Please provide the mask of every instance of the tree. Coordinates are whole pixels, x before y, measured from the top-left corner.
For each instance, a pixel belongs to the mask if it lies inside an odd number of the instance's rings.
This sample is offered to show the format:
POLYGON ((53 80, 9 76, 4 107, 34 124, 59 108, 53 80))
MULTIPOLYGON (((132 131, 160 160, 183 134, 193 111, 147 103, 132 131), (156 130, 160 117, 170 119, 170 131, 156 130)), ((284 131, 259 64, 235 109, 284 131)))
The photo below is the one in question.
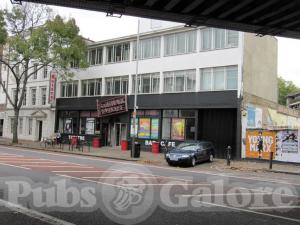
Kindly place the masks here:
POLYGON ((287 81, 285 80, 281 77, 278 78, 279 97, 279 104, 284 105, 286 105, 287 96, 292 93, 294 93, 300 91, 300 88, 295 85, 292 81, 287 81))
POLYGON ((2 75, 0 75, 0 84, 9 102, 12 106, 14 111, 13 130, 13 143, 18 143, 18 126, 19 114, 25 94, 28 80, 36 73, 46 67, 50 67, 56 70, 58 75, 64 78, 72 77, 72 70, 70 70, 70 64, 74 62, 81 68, 87 67, 86 56, 86 44, 83 38, 79 34, 79 28, 77 27, 74 19, 65 21, 58 15, 53 18, 51 9, 44 5, 25 3, 21 5, 14 5, 11 10, 0 10, 0 40, 5 48, 6 52, 0 55, 0 62, 9 69, 9 73, 13 78, 15 82, 15 94, 9 93, 3 82, 2 75))

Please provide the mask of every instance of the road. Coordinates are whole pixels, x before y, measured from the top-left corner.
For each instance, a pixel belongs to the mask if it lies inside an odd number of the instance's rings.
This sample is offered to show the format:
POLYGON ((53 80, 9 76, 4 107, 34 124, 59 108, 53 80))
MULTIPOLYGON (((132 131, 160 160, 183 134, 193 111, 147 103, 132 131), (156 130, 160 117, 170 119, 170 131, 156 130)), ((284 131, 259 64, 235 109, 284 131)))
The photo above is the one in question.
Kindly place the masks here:
POLYGON ((151 165, 143 165, 138 163, 104 159, 73 155, 37 151, 11 147, 0 146, 0 224, 10 225, 15 224, 28 224, 32 225, 43 224, 83 225, 122 224, 134 224, 189 225, 193 224, 218 225, 224 224, 232 225, 237 224, 241 225, 250 224, 254 225, 271 224, 300 224, 300 177, 289 175, 251 174, 243 172, 231 173, 216 173, 205 170, 201 171, 201 166, 193 168, 185 168, 163 167, 151 165))

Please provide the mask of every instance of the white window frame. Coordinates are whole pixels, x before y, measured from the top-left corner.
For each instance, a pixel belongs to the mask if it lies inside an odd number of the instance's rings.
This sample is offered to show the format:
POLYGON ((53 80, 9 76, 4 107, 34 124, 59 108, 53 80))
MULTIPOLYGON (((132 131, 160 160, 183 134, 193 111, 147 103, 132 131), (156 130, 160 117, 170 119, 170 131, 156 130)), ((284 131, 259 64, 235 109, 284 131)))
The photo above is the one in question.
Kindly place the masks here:
POLYGON ((186 70, 168 71, 163 73, 163 78, 164 82, 163 91, 165 93, 177 93, 192 92, 196 92, 196 69, 188 69, 190 70, 186 70), (176 88, 176 78, 178 74, 179 73, 183 73, 184 82, 183 86, 184 85, 183 91, 177 91, 176 88), (194 86, 194 90, 187 90, 187 80, 189 75, 191 75, 192 74, 188 73, 193 71, 194 73, 194 80, 195 84, 194 86), (166 76, 170 77, 173 79, 172 86, 172 90, 170 91, 166 91, 165 88, 165 78, 166 76))

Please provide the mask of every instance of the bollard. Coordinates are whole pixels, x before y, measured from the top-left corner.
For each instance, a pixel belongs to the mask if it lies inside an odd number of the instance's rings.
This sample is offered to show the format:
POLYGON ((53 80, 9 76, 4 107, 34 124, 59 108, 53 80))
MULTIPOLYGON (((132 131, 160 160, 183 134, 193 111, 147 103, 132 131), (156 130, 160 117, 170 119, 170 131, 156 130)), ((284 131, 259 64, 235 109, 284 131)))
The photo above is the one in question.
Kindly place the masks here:
POLYGON ((230 166, 231 160, 230 162, 231 158, 231 146, 228 146, 227 149, 226 160, 227 158, 227 166, 230 166))
POLYGON ((269 169, 272 170, 273 154, 275 153, 271 152, 270 153, 270 158, 269 165, 269 169))

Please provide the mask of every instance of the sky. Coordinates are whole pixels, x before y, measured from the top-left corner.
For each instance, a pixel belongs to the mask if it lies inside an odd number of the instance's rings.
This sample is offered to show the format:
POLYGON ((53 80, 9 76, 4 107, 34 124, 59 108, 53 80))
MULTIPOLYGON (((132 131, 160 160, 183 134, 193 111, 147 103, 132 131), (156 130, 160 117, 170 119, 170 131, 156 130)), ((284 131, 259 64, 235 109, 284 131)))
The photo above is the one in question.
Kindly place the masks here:
MULTIPOLYGON (((80 30, 81 35, 92 40, 97 41, 124 36, 137 33, 137 23, 138 19, 135 17, 123 16, 120 18, 107 17, 105 13, 90 11, 69 8, 61 7, 57 7, 51 6, 52 9, 58 14, 67 19, 70 18, 74 18, 80 30)), ((300 40, 285 38, 278 38, 278 75, 283 77, 284 79, 292 81, 300 87, 300 40)), ((11 6, 10 0, 0 0, 0 8, 5 8, 11 6)))

